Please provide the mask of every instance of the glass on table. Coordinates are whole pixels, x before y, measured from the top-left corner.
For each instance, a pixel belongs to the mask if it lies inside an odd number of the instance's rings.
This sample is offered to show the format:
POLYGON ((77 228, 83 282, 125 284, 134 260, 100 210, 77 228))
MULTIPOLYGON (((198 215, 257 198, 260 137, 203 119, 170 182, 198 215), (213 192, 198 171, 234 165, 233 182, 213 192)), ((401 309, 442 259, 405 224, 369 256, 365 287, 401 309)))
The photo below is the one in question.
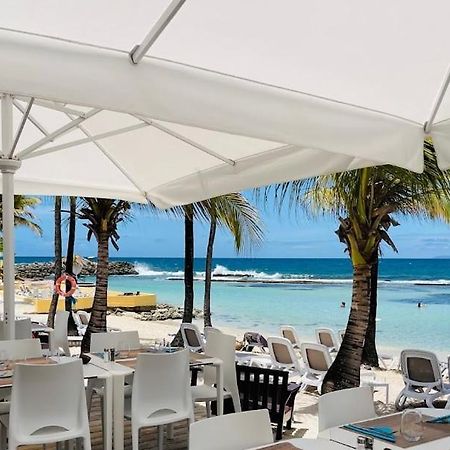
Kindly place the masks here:
POLYGON ((421 413, 413 409, 409 410, 405 410, 402 415, 400 431, 405 440, 409 442, 417 442, 423 437, 424 431, 423 417, 421 413))

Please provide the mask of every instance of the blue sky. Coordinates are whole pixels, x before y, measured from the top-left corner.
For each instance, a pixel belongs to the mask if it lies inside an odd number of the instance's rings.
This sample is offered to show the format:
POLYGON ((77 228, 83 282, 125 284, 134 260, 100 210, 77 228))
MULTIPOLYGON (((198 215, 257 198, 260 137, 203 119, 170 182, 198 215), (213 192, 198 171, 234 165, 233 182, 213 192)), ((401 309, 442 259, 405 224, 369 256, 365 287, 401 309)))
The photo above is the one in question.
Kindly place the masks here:
MULTIPOLYGON (((296 216, 285 211, 280 214, 269 205, 261 214, 265 232, 264 243, 250 253, 243 254, 243 256, 262 257, 345 257, 342 245, 338 241, 334 231, 337 227, 335 219, 326 217, 311 219, 300 213, 296 216)), ((111 249, 111 256, 124 257, 181 257, 183 253, 183 221, 170 219, 162 215, 157 217, 148 212, 137 211, 134 220, 120 227, 120 252, 111 249)), ((404 218, 399 218, 401 225, 390 232, 399 250, 399 254, 395 255, 390 249, 385 248, 384 257, 423 258, 450 257, 450 226, 442 223, 434 223, 404 218)), ((26 229, 18 228, 16 236, 16 255, 21 256, 53 256, 53 200, 46 197, 35 211, 38 221, 44 231, 43 237, 37 237, 26 229)), ((86 256, 96 256, 96 245, 94 239, 90 244, 86 239, 86 228, 78 223, 77 232, 76 253, 86 256)), ((224 231, 219 231, 216 241, 215 257, 236 257, 231 237, 224 231)), ((207 226, 197 223, 195 227, 196 237, 196 257, 204 257, 208 230, 207 226)))

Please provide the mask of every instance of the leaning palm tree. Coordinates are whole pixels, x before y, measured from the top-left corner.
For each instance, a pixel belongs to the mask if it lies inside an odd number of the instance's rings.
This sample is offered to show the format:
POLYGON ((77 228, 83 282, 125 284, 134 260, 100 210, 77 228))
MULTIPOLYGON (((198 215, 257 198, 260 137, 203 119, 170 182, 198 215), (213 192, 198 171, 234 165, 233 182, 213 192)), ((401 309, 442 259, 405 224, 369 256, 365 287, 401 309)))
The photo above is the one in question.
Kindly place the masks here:
POLYGON ((109 241, 117 251, 118 247, 117 242, 120 238, 118 234, 118 226, 123 220, 129 216, 131 207, 127 201, 95 198, 82 198, 82 204, 78 217, 87 222, 82 225, 87 226, 88 232, 87 237, 89 241, 93 236, 96 238, 98 247, 95 291, 90 320, 85 334, 82 341, 81 352, 89 352, 91 335, 93 333, 106 331, 107 296, 108 280, 109 241))
POLYGON ((344 243, 351 259, 353 270, 352 304, 345 335, 339 352, 323 382, 322 392, 358 386, 360 382, 360 368, 365 340, 368 336, 371 297, 374 274, 373 269, 378 260, 381 242, 384 242, 396 251, 394 243, 388 233, 390 227, 399 225, 392 214, 420 216, 432 218, 440 214, 438 206, 443 200, 447 203, 450 198, 450 179, 449 174, 438 169, 434 148, 430 142, 425 142, 424 150, 425 162, 424 172, 419 174, 394 166, 383 166, 360 169, 281 184, 273 188, 280 205, 287 198, 291 206, 298 205, 316 213, 331 213, 339 219, 339 226, 337 233, 340 241, 344 243))
POLYGON ((211 199, 206 206, 208 211, 210 225, 205 263, 204 318, 204 326, 212 326, 211 317, 211 298, 212 266, 213 250, 217 227, 218 226, 229 230, 232 235, 236 252, 240 252, 247 247, 260 243, 263 237, 260 218, 256 209, 241 193, 232 193, 211 199))
MULTIPOLYGON (((14 195, 14 222, 15 226, 20 226, 28 228, 36 234, 40 236, 42 235, 42 229, 36 222, 35 216, 33 210, 36 206, 40 204, 40 199, 36 197, 33 197, 21 195, 14 195)), ((0 200, 0 229, 3 229, 2 218, 2 203, 0 200)))

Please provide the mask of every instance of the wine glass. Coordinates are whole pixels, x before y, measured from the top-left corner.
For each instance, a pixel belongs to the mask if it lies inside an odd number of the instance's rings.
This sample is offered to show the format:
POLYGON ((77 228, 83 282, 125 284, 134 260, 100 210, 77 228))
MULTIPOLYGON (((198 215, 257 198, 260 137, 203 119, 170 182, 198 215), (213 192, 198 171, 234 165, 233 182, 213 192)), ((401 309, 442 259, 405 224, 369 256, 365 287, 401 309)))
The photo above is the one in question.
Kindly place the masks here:
POLYGON ((401 424, 400 431, 405 440, 409 442, 417 442, 423 437, 424 431, 423 419, 422 415, 419 411, 413 410, 407 410, 403 412, 401 420, 401 424))

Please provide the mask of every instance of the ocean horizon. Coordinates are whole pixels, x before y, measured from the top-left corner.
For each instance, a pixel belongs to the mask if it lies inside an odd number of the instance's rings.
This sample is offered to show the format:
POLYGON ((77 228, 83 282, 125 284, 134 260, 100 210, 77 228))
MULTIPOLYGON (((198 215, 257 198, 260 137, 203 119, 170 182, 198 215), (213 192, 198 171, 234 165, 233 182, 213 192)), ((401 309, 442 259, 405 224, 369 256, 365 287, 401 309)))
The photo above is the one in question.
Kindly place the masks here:
MULTIPOLYGON (((348 317, 351 300, 352 267, 349 258, 213 258, 213 269, 212 303, 213 323, 217 326, 225 326, 238 329, 260 331, 268 335, 279 334, 279 326, 286 324, 295 326, 303 340, 313 340, 315 328, 324 326, 336 329, 345 328, 348 317), (346 308, 340 308, 341 302, 345 302, 346 308)), ((426 259, 384 258, 380 260, 377 325, 377 343, 381 349, 421 348, 431 350, 444 355, 448 350, 448 325, 450 321, 450 258, 426 259), (423 304, 422 308, 416 307, 419 302, 423 304)), ((110 260, 128 261, 135 265, 139 275, 110 276, 108 289, 126 292, 135 291, 156 293, 159 303, 183 305, 183 258, 170 258, 114 257, 110 260)), ((203 301, 204 258, 196 258, 194 263, 195 277, 195 307, 201 308, 203 301)), ((29 262, 50 261, 52 257, 16 257, 17 262, 29 262)))

